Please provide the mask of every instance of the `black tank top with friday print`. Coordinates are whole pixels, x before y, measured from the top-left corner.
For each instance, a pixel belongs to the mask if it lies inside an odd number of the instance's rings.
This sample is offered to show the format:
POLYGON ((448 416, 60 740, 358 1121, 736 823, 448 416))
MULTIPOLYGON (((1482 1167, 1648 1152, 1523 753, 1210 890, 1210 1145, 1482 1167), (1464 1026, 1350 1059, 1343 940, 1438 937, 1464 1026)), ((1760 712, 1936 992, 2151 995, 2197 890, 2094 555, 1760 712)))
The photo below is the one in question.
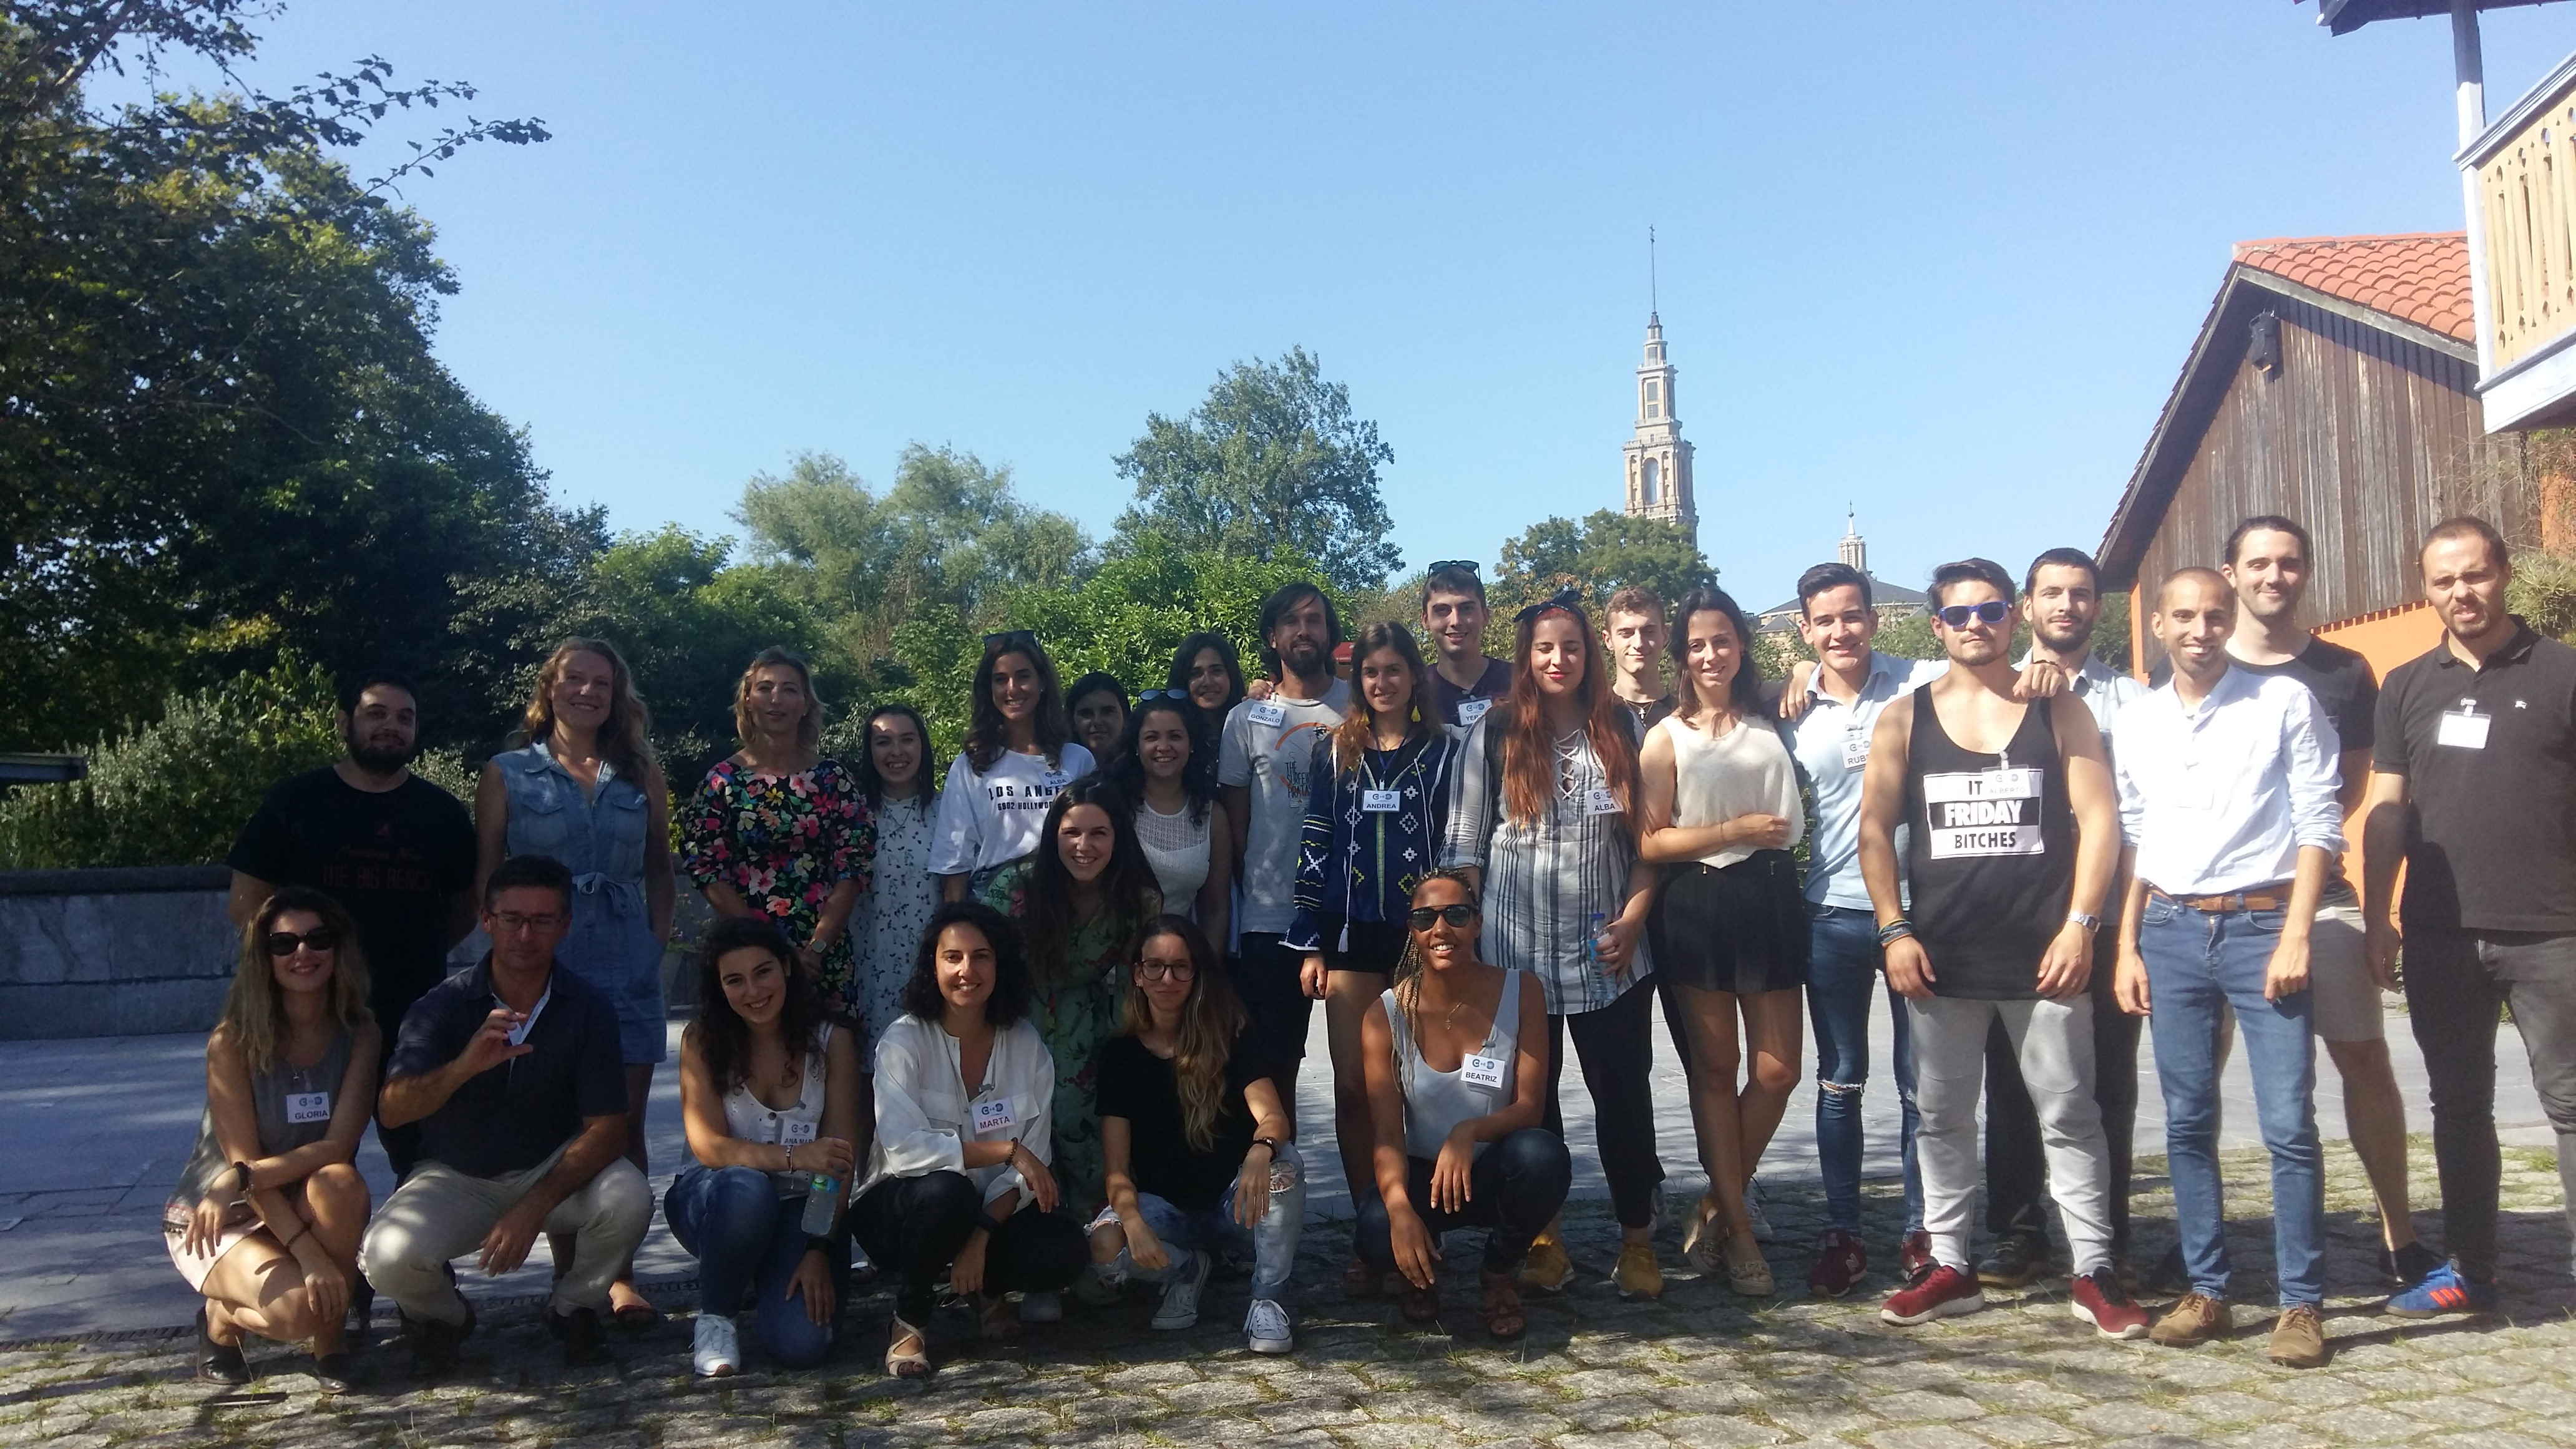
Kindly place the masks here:
POLYGON ((1927 688, 1915 691, 1907 773, 1908 866, 1911 885, 1910 918, 1932 964, 1935 995, 1978 1000, 2034 1000, 2040 959, 2070 910, 2075 831, 2062 763, 2051 723, 2052 700, 2032 701, 2002 755, 1966 750, 1946 734, 1927 688))

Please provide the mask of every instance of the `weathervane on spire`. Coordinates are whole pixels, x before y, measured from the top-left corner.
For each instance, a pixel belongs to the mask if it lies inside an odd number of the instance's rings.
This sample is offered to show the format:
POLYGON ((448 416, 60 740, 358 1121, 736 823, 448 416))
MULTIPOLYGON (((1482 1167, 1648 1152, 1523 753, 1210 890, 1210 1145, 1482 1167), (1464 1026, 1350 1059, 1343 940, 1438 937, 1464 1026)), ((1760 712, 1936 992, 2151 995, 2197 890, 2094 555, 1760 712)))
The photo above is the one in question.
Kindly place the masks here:
POLYGON ((1650 273, 1650 316, 1659 315, 1659 293, 1656 263, 1656 237, 1654 224, 1649 226, 1650 273))

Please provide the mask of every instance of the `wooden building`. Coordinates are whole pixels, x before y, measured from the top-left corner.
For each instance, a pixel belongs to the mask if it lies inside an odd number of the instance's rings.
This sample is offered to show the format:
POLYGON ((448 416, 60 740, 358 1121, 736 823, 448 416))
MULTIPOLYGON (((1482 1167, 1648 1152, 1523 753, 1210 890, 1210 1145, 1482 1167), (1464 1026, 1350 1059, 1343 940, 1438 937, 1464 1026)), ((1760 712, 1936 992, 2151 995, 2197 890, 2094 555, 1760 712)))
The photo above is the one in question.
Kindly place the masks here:
POLYGON ((2178 566, 2219 564, 2225 537, 2246 516, 2276 512, 2300 521, 2315 540, 2306 612, 2319 633, 2366 654, 2380 673, 2432 646, 2440 630, 2421 598, 2414 553, 2431 524, 2460 512, 2485 516, 2514 540, 2538 539, 2540 506, 2520 434, 2487 435, 2480 403, 2468 249, 2464 233, 2253 241, 2240 245, 2121 499, 2099 552, 2106 588, 2132 588, 2133 659, 2143 673, 2162 653, 2144 631, 2154 584, 2178 566))

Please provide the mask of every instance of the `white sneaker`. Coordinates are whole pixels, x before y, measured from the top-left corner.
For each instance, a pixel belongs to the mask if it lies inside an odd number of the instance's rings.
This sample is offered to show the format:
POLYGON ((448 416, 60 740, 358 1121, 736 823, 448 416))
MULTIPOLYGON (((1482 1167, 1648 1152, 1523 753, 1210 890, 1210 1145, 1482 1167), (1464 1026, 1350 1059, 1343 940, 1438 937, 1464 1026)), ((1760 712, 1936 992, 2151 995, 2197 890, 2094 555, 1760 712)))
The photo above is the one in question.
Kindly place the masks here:
POLYGON ((1053 1323, 1061 1321, 1063 1314, 1061 1294, 1054 1292, 1028 1292, 1023 1295, 1019 1307, 1019 1317, 1023 1323, 1053 1323))
POLYGON ((737 1328, 731 1318, 703 1310, 695 1319, 693 1364, 696 1374, 705 1377, 733 1376, 741 1368, 737 1328))
POLYGON ((1263 1354, 1287 1354, 1294 1350, 1294 1337, 1290 1317, 1282 1305, 1272 1299, 1255 1299, 1251 1303, 1244 1326, 1247 1345, 1252 1352, 1263 1354))
POLYGON ((1121 1300, 1125 1273, 1121 1265, 1126 1261, 1123 1252, 1119 1261, 1109 1265, 1087 1264, 1077 1276, 1072 1286, 1073 1296, 1085 1305, 1096 1308, 1114 1305, 1121 1300))
POLYGON ((1183 1330, 1194 1326, 1199 1316, 1198 1304, 1201 1292, 1211 1273, 1214 1262, 1206 1252, 1192 1250, 1190 1261, 1177 1276, 1167 1280, 1158 1309, 1151 1320, 1150 1326, 1157 1330, 1183 1330))
POLYGON ((1762 1209, 1757 1182, 1749 1179, 1745 1195, 1748 1224, 1757 1242, 1769 1244, 1776 1240, 1775 1233, 1762 1209))

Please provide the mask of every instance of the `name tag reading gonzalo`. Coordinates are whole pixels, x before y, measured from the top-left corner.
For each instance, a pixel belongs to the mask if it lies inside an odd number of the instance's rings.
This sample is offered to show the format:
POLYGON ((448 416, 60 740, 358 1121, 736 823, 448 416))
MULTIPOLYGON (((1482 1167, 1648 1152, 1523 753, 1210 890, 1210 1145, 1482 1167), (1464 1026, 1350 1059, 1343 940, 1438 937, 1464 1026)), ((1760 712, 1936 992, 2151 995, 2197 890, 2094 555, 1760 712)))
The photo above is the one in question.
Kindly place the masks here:
POLYGON ((2044 772, 2037 769, 2000 769, 1987 771, 1926 774, 1923 780, 1930 856, 1935 859, 2043 855, 2046 847, 2039 818, 2044 772))

